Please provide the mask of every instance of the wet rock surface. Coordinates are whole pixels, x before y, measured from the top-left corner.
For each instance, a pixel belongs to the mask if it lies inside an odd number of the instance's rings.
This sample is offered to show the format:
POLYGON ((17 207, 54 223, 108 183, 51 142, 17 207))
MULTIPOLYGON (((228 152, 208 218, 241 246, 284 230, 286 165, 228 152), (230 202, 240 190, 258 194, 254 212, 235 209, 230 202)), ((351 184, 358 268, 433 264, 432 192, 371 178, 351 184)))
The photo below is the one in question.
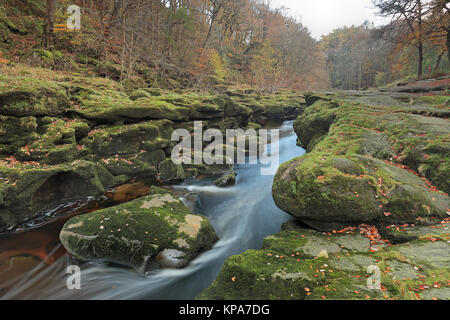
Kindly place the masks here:
POLYGON ((228 174, 217 179, 214 183, 216 186, 221 187, 223 188, 232 186, 236 184, 236 180, 237 174, 233 172, 233 173, 228 174))
POLYGON ((323 233, 304 228, 293 221, 285 224, 281 233, 270 236, 265 239, 261 250, 249 250, 242 254, 228 258, 215 282, 197 298, 202 299, 232 299, 319 300, 327 299, 336 300, 357 300, 450 299, 448 281, 450 257, 448 253, 449 234, 448 221, 433 226, 446 232, 432 241, 429 237, 434 234, 432 227, 420 238, 405 244, 392 244, 385 242, 375 247, 366 227, 341 229, 328 233, 323 233), (371 279, 379 279, 379 286, 371 279))
POLYGON ((152 187, 149 195, 120 205, 75 217, 66 222, 60 234, 60 239, 67 251, 77 258, 83 260, 103 261, 117 263, 132 267, 141 272, 160 267, 165 268, 180 268, 184 266, 201 252, 210 248, 218 238, 206 217, 192 214, 190 210, 170 192, 164 189, 152 187))
POLYGON ((266 238, 261 250, 250 250, 227 259, 218 277, 212 285, 197 297, 201 299, 278 299, 285 300, 322 299, 445 300, 449 300, 449 197, 449 118, 448 79, 437 85, 431 81, 382 91, 307 93, 304 98, 309 107, 294 123, 299 145, 308 150, 307 154, 281 165, 274 179, 273 197, 277 205, 296 219, 284 225, 282 232, 266 238))
MULTIPOLYGON (((393 106, 381 106, 354 102, 353 95, 346 96, 341 93, 322 96, 316 96, 316 100, 294 124, 299 143, 310 151, 307 155, 283 164, 280 168, 274 180, 273 192, 274 200, 280 208, 319 230, 326 230, 328 222, 330 228, 345 224, 366 223, 388 224, 393 223, 413 223, 420 218, 423 223, 432 217, 445 218, 450 206, 448 195, 449 168, 448 167, 450 127, 447 118, 413 114, 410 110, 393 106)), ((440 109, 443 96, 432 96, 429 101, 433 108, 440 109)))
POLYGON ((219 95, 201 95, 189 92, 173 93, 150 88, 137 89, 129 95, 119 83, 103 78, 89 78, 75 75, 55 76, 53 81, 33 78, 0 75, 0 230, 5 230, 32 216, 35 211, 55 201, 73 197, 101 195, 106 188, 120 184, 134 178, 147 179, 152 183, 177 183, 187 178, 205 174, 223 174, 231 172, 231 165, 174 165, 171 160, 171 151, 177 142, 171 142, 171 134, 176 129, 186 129, 193 133, 194 121, 203 121, 204 130, 213 128, 221 130, 259 126, 267 121, 282 121, 294 118, 303 112, 305 102, 302 95, 288 91, 281 91, 276 94, 259 94, 252 92, 248 94, 232 91, 219 95), (43 192, 50 184, 54 185, 47 193, 43 192), (80 163, 87 168, 79 169, 80 163))

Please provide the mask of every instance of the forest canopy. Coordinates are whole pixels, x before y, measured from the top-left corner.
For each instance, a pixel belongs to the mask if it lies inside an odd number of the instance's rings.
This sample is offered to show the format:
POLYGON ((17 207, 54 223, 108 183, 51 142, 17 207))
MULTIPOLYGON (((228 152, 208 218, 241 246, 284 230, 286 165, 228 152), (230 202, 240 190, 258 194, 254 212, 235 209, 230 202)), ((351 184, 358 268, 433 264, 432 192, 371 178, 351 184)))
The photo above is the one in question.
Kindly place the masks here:
POLYGON ((301 91, 326 88, 359 89, 385 85, 396 80, 449 72, 449 8, 446 0, 374 0, 373 3, 379 14, 392 19, 388 25, 376 28, 369 20, 360 25, 338 28, 318 41, 314 39, 306 26, 291 16, 286 8, 273 8, 267 0, 7 0, 0 0, 0 30, 0 61, 25 61, 30 64, 111 78, 128 86, 207 89, 220 89, 229 86, 244 86, 270 91, 285 88, 301 91), (70 16, 67 8, 74 4, 81 8, 81 29, 69 30, 65 24, 70 16))
POLYGON ((327 70, 330 76, 331 86, 335 88, 346 89, 359 89, 378 86, 383 86, 393 81, 410 77, 419 77, 448 72, 450 67, 449 45, 450 19, 448 0, 377 0, 373 2, 381 15, 391 19, 389 24, 376 28, 369 20, 360 26, 345 27, 335 30, 328 35, 323 37, 321 43, 327 59, 327 70))

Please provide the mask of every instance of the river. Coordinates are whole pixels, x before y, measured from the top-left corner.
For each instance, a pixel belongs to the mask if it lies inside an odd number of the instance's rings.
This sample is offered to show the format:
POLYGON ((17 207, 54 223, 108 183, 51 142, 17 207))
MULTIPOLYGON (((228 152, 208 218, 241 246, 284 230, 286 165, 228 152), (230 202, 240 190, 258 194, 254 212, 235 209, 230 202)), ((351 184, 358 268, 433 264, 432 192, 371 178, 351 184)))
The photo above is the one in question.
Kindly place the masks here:
MULTIPOLYGON (((97 263, 81 263, 81 290, 69 290, 66 285, 66 281, 70 274, 66 273, 66 268, 73 263, 72 258, 66 254, 58 241, 49 241, 44 255, 40 250, 41 263, 31 259, 30 254, 39 255, 32 251, 18 255, 14 266, 17 276, 12 279, 2 279, 10 270, 7 266, 0 270, 0 299, 192 299, 212 283, 217 276, 225 260, 232 255, 239 254, 249 249, 259 249, 265 237, 280 231, 282 224, 290 219, 288 215, 276 207, 271 195, 273 176, 260 175, 261 164, 253 165, 248 164, 234 166, 238 176, 236 185, 228 188, 219 188, 213 185, 212 180, 187 181, 183 184, 171 187, 175 191, 189 191, 198 195, 194 211, 208 217, 220 239, 213 248, 200 255, 184 269, 170 269, 154 271, 144 276, 140 275, 126 268, 97 263), (30 265, 34 268, 30 271, 21 272, 21 268, 28 271, 30 265)), ((284 123, 280 128, 279 159, 281 163, 303 154, 304 150, 296 146, 296 136, 292 128, 292 121, 284 123)), ((51 228, 38 228, 28 232, 33 232, 37 243, 44 240, 47 234, 58 232, 51 228)), ((11 246, 22 246, 20 238, 13 241, 0 238, 0 250, 8 245, 8 250, 14 250, 11 246)))

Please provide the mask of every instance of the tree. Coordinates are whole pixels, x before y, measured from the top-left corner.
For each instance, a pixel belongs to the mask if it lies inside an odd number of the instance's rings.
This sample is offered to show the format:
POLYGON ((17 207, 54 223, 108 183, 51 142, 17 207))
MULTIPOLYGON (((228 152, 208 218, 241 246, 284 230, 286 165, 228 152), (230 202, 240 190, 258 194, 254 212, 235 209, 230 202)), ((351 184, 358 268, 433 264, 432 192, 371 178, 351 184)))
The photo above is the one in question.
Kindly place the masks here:
POLYGON ((54 44, 55 40, 54 33, 55 9, 55 0, 48 0, 46 1, 47 7, 46 28, 45 46, 48 47, 52 47, 54 44))
POLYGON ((207 45, 211 35, 212 29, 220 12, 224 7, 228 1, 229 0, 209 0, 209 4, 207 6, 207 13, 209 22, 209 26, 207 34, 205 40, 203 44, 204 49, 207 45))
MULTIPOLYGON (((326 85, 323 50, 312 37, 306 27, 288 15, 286 9, 274 9, 266 0, 80 0, 75 2, 83 8, 83 29, 75 33, 65 34, 58 38, 59 46, 72 49, 78 56, 82 56, 85 65, 99 75, 122 80, 127 85, 145 79, 145 85, 196 87, 203 89, 230 83, 246 85, 255 83, 258 87, 272 90, 280 88, 312 89, 313 84, 326 85)), ((45 42, 50 48, 54 42, 52 28, 55 18, 55 0, 47 0, 47 9, 45 42)), ((54 32, 58 32, 56 23, 54 32)))
POLYGON ((424 0, 373 0, 374 5, 378 8, 382 16, 391 17, 391 21, 385 30, 385 34, 389 40, 395 42, 413 46, 417 48, 417 76, 421 77, 423 73, 423 62, 424 24, 423 20, 426 13, 424 6, 425 2, 424 0))
POLYGON ((437 42, 445 45, 445 50, 441 51, 442 55, 440 54, 436 65, 439 65, 440 59, 446 49, 449 63, 450 63, 450 6, 447 0, 432 0, 428 5, 428 10, 429 14, 428 18, 425 22, 427 25, 427 33, 432 40, 437 39, 436 43, 437 42))
POLYGON ((269 42, 265 41, 262 45, 258 52, 253 57, 251 65, 252 79, 252 84, 255 83, 259 88, 263 88, 271 90, 276 86, 277 72, 278 71, 276 62, 275 51, 272 47, 269 42))
POLYGON ((390 43, 378 37, 377 30, 372 28, 372 24, 366 21, 363 25, 356 27, 345 27, 337 29, 322 38, 321 43, 325 51, 326 57, 327 67, 330 77, 332 87, 347 90, 352 90, 366 88, 376 85, 376 75, 380 72, 388 73, 389 61, 390 43))

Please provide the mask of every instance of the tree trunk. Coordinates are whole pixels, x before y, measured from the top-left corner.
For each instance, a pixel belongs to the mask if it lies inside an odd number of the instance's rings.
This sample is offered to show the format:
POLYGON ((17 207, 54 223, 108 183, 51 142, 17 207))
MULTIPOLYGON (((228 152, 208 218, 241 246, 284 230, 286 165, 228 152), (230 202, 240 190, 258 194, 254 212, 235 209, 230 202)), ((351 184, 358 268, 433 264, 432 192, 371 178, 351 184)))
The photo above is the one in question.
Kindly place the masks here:
POLYGON ((110 22, 114 25, 116 24, 119 13, 119 11, 121 8, 121 1, 119 0, 114 0, 114 5, 110 20, 110 22))
POLYGON ((210 25, 208 31, 208 32, 203 44, 203 49, 205 49, 209 40, 209 39, 211 35, 213 25, 215 21, 215 14, 214 14, 211 19, 210 25))
POLYGON ((418 31, 419 35, 418 38, 419 42, 418 51, 418 78, 422 77, 423 73, 423 39, 422 18, 422 4, 421 0, 417 0, 419 10, 418 17, 418 31))
POLYGON ((450 64, 450 30, 447 30, 447 39, 446 43, 447 49, 447 54, 449 62, 450 64))
POLYGON ((439 68, 442 58, 444 54, 445 53, 440 53, 438 57, 435 65, 433 70, 435 70, 432 72, 437 73, 437 71, 439 68))
POLYGON ((418 74, 417 76, 418 78, 422 77, 423 73, 423 44, 421 43, 419 43, 418 52, 418 74))
POLYGON ((46 34, 45 44, 47 48, 52 47, 54 44, 54 26, 55 6, 55 0, 48 0, 46 1, 47 5, 47 13, 46 34))

